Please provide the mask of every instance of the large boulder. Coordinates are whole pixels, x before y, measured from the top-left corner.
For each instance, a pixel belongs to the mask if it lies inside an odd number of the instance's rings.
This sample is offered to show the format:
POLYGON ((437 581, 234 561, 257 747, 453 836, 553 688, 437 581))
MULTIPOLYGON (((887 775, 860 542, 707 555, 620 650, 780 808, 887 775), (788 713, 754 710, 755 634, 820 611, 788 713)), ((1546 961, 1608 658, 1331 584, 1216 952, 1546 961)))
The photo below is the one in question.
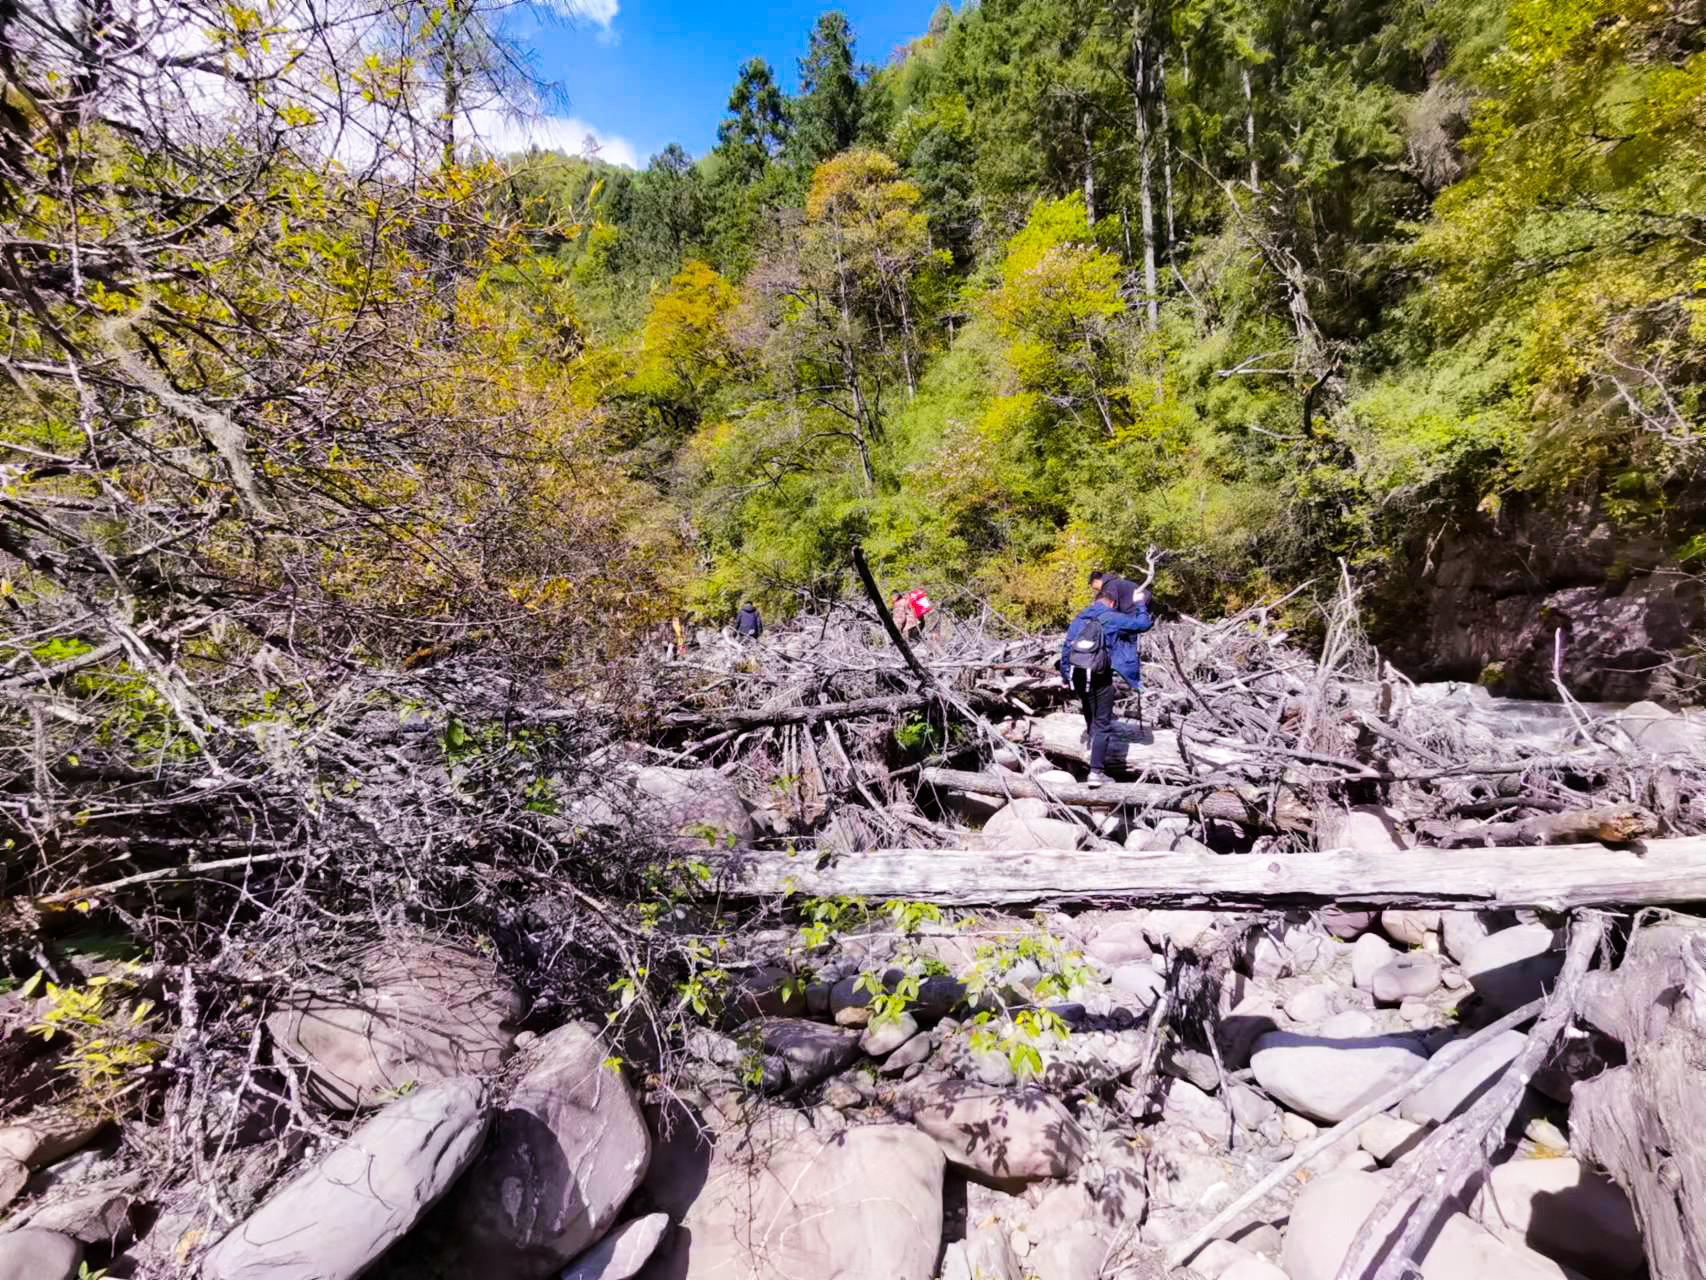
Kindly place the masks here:
POLYGON ((20 1119, 0 1128, 0 1158, 8 1158, 34 1169, 50 1164, 84 1147, 101 1131, 107 1121, 99 1115, 90 1115, 69 1107, 47 1107, 36 1109, 20 1119))
POLYGON ((614 771, 594 794, 580 801, 569 817, 582 826, 612 827, 648 833, 686 849, 699 850, 749 844, 755 832, 754 820, 734 781, 711 768, 687 769, 657 765, 640 767, 624 766, 614 771))
POLYGON ((49 1230, 26 1228, 0 1236, 0 1280, 71 1280, 78 1275, 83 1249, 81 1243, 70 1237, 49 1230))
POLYGON ((1415 1040, 1405 1036, 1355 1036, 1340 1038, 1310 1036, 1275 1030, 1257 1039, 1250 1061, 1259 1085, 1284 1106, 1317 1120, 1335 1123, 1352 1114, 1357 1108, 1419 1071, 1428 1061, 1415 1040))
MULTIPOLYGON (((1361 1226, 1383 1196, 1391 1176, 1344 1169, 1312 1181, 1293 1205, 1284 1243, 1283 1268, 1290 1280, 1333 1280, 1361 1226)), ((1535 1252, 1507 1244, 1460 1214, 1452 1213, 1437 1228, 1420 1261, 1421 1280, 1573 1280, 1559 1265, 1535 1252)))
POLYGON ((1465 1041, 1453 1041, 1438 1049, 1433 1061, 1451 1063, 1444 1073, 1402 1102, 1399 1111, 1402 1118, 1421 1124, 1440 1123, 1459 1114, 1495 1083, 1521 1050, 1526 1041, 1525 1033, 1508 1029, 1476 1048, 1465 1051, 1465 1041))
POLYGON ((1638 750, 1659 755, 1686 754, 1697 756, 1706 751, 1706 734, 1699 725, 1650 701, 1640 701, 1625 708, 1610 722, 1627 734, 1638 750))
POLYGON ((1628 1197, 1613 1181, 1572 1157, 1517 1160, 1492 1168, 1473 1209, 1474 1218, 1506 1243, 1528 1247, 1586 1275, 1597 1277, 1623 1277, 1638 1271, 1646 1260, 1640 1231, 1628 1197))
POLYGON ((1036 1088, 1004 1089, 954 1081, 932 1081, 913 1094, 913 1119, 918 1128, 935 1140, 949 1161, 983 1178, 1008 1184, 1072 1176, 1084 1159, 1088 1144, 1087 1137, 1060 1100, 1036 1088))
POLYGON ((1539 997, 1548 990, 1563 968, 1563 953, 1557 949, 1557 932, 1543 925, 1528 924, 1501 930, 1472 943, 1462 961, 1463 970, 1476 992, 1492 1008, 1500 1012, 1511 1011, 1539 997))
POLYGON ((604 1065, 608 1051, 588 1027, 570 1023, 548 1034, 529 1050, 525 1071, 494 1121, 485 1151, 454 1194, 454 1206, 467 1270, 527 1280, 559 1273, 568 1261, 597 1241, 616 1219, 624 1202, 645 1176, 651 1152, 650 1135, 642 1115, 619 1072, 604 1065))
POLYGON ((1032 849, 1077 850, 1085 837, 1085 830, 1075 823, 1049 818, 1016 818, 999 826, 992 822, 981 834, 978 841, 981 847, 992 850, 1019 850, 1032 849))
POLYGON ((402 1089, 465 1076, 485 1075, 497 1069, 514 1049, 514 1024, 525 1010, 521 994, 488 957, 437 941, 406 935, 373 943, 340 960, 338 968, 351 976, 349 989, 294 992, 266 1022, 280 1054, 308 1068, 311 1093, 324 1104, 344 1111, 374 1105, 402 1089))
POLYGON ((721 1142, 707 1183, 663 1253, 641 1273, 643 1280, 922 1280, 932 1278, 941 1244, 944 1159, 935 1145, 913 1128, 891 1125, 862 1126, 823 1136, 798 1121, 756 1125, 740 1143, 721 1142))
POLYGON ((366 1121, 348 1140, 302 1172, 214 1246, 201 1265, 203 1280, 352 1280, 416 1223, 473 1161, 486 1132, 487 1112, 482 1084, 464 1079, 429 1085, 395 1101, 366 1121))
POLYGON ((752 818, 735 782, 713 769, 681 769, 664 766, 645 766, 632 773, 632 786, 638 794, 635 814, 643 825, 652 825, 698 847, 722 847, 749 843, 755 834, 752 818))

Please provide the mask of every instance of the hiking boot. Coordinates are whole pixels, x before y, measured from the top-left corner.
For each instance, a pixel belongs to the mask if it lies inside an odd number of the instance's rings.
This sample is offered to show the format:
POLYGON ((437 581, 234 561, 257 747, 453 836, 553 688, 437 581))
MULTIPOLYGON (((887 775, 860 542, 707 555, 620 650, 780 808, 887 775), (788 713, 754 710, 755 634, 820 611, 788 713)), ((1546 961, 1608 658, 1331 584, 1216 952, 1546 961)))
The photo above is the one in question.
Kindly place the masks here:
POLYGON ((1099 788, 1110 781, 1107 775, 1100 771, 1091 771, 1086 778, 1085 785, 1089 788, 1094 789, 1099 788))

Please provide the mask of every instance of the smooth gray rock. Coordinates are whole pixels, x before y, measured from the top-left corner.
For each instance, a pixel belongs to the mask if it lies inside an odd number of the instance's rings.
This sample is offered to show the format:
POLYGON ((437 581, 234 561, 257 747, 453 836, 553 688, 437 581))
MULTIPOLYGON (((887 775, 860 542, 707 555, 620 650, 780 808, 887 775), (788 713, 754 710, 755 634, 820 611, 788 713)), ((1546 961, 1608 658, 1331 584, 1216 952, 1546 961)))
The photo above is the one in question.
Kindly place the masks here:
POLYGON ((1443 1060, 1452 1064, 1443 1074, 1404 1101, 1398 1111, 1402 1118, 1421 1124, 1441 1123, 1459 1114, 1496 1082, 1523 1047, 1526 1037, 1522 1031, 1508 1030, 1465 1054, 1463 1041, 1448 1042, 1434 1056, 1435 1061, 1443 1060))
POLYGON ((755 1034, 764 1051, 779 1057, 786 1063, 790 1082, 797 1086, 806 1087, 836 1073, 849 1064, 859 1053, 860 1035, 856 1031, 827 1026, 804 1019, 768 1018, 754 1021, 741 1029, 740 1038, 755 1034))
POLYGON ((1108 1242, 1085 1225, 1045 1238, 1027 1259, 1028 1268, 1037 1280, 1098 1280, 1109 1251, 1108 1242))
POLYGON ((56 1232, 33 1228, 26 1228, 0 1236, 0 1280, 71 1280, 77 1275, 84 1248, 79 1241, 56 1232))
POLYGON ((951 1081, 933 1081, 912 1093, 913 1119, 918 1128, 935 1140, 950 1162, 1002 1183, 1069 1177, 1080 1167, 1088 1148, 1088 1138, 1058 1098, 1037 1088, 1003 1089, 951 1081))
POLYGON ((1110 984, 1117 991, 1133 999, 1141 1011, 1146 1011, 1156 1003, 1165 987, 1165 979, 1149 964, 1132 963, 1118 967, 1111 976, 1110 984))
POLYGON ((1638 750, 1660 755, 1679 754, 1699 755, 1706 751, 1706 734, 1699 725, 1651 701, 1631 703, 1610 722, 1628 734, 1638 750))
POLYGON ((268 1017, 267 1024, 280 1053, 309 1069, 311 1093, 322 1103, 343 1111, 373 1105, 400 1089, 495 1071, 514 1049, 514 1024, 524 1011, 522 995, 487 956, 421 937, 404 935, 369 944, 339 966, 351 973, 356 989, 303 992, 288 997, 284 1008, 268 1017))
POLYGON ((1329 906, 1317 912, 1317 920, 1329 934, 1344 941, 1353 941, 1372 926, 1376 913, 1368 911, 1355 911, 1329 906))
POLYGON ((902 1012, 898 1016, 868 1025, 859 1039, 859 1047, 866 1054, 875 1057, 881 1057, 897 1050, 919 1034, 919 1023, 910 1013, 902 1012))
MULTIPOLYGON (((1345 1170, 1311 1181, 1293 1205, 1284 1244, 1283 1267, 1288 1280, 1333 1280, 1361 1225, 1378 1203, 1387 1187, 1390 1174, 1345 1170)), ((1530 1250, 1511 1247, 1458 1213, 1447 1216, 1421 1261, 1422 1280, 1572 1280, 1556 1263, 1530 1250)))
POLYGON ((646 765, 622 780, 630 785, 634 796, 617 800, 619 820, 638 821, 673 836, 686 847, 719 848, 750 843, 755 831, 752 818, 735 782, 712 768, 686 769, 646 765))
POLYGON ((913 1128, 891 1125, 859 1126, 825 1138, 802 1123, 779 1123, 743 1133, 741 1142, 719 1148, 708 1183, 665 1248, 641 1274, 649 1280, 801 1280, 811 1277, 931 1280, 941 1245, 944 1159, 936 1145, 913 1128))
POLYGON ((1270 1099, 1244 1084, 1233 1084, 1227 1091, 1226 1096, 1237 1124, 1242 1128, 1253 1132, 1261 1129, 1265 1123, 1278 1117, 1280 1108, 1270 1099))
POLYGON ((1168 1080, 1162 1111, 1163 1120, 1190 1127, 1216 1143, 1224 1143, 1229 1139, 1230 1115, 1228 1107, 1185 1079, 1168 1080))
POLYGON ((1369 990, 1375 974, 1392 961, 1396 954, 1388 942, 1377 933, 1367 933, 1357 939, 1351 949, 1351 964, 1354 984, 1358 989, 1369 990))
POLYGON ((1627 1195, 1609 1178, 1572 1157, 1516 1160, 1493 1167, 1475 1203, 1473 1217, 1506 1243, 1526 1246, 1589 1276, 1626 1276, 1638 1271, 1646 1260, 1640 1230, 1627 1195))
POLYGON ((587 1025, 570 1023, 541 1038, 528 1052, 525 1072, 494 1121, 485 1151, 455 1192, 453 1207, 466 1269, 525 1280, 553 1275, 602 1236, 646 1174, 651 1151, 649 1130, 620 1073, 603 1065, 609 1052, 587 1025))
POLYGON ((1400 1004, 1406 999, 1426 996, 1438 989, 1441 979, 1441 968, 1437 957, 1425 951, 1417 951, 1397 955, 1374 973, 1368 988, 1378 1003, 1386 1004, 1400 1004))
POLYGON ((1049 818, 1015 819, 997 826, 993 821, 981 834, 979 844, 984 848, 994 850, 1053 849, 1060 850, 1075 850, 1080 847, 1085 835, 1084 829, 1075 823, 1049 818))
POLYGON ((107 1123, 104 1118, 87 1116, 69 1107, 44 1107, 35 1110, 15 1121, 0 1128, 0 1157, 11 1158, 32 1169, 38 1169, 61 1159, 88 1145, 107 1123))
POLYGON ((1257 1040, 1251 1062, 1257 1080, 1268 1093, 1292 1110, 1321 1121, 1336 1123, 1376 1096, 1420 1070, 1427 1060, 1414 1040, 1403 1036, 1360 1036, 1337 1039, 1278 1031, 1265 1034, 1257 1040))
POLYGON ((933 1044, 929 1033, 920 1032, 889 1054, 880 1067, 881 1073, 885 1075, 897 1074, 916 1064, 922 1063, 928 1060, 933 1050, 933 1044))
POLYGON ((203 1280, 347 1280, 360 1274, 415 1223, 473 1161, 487 1130, 484 1088, 476 1081, 463 1079, 431 1084, 386 1106, 325 1157, 301 1173, 212 1248, 201 1265, 203 1280))
POLYGON ((1497 929, 1487 921, 1497 919, 1495 913, 1466 910, 1448 911, 1440 912, 1441 922, 1440 929, 1442 948, 1446 955, 1460 963, 1465 960, 1471 947, 1497 929))
POLYGON ((977 1225, 970 1227, 966 1240, 949 1245, 944 1255, 941 1280, 1024 1280, 1022 1267, 1014 1254, 1006 1233, 995 1226, 977 1225))
POLYGON ((1418 947, 1423 946, 1429 934, 1439 931, 1441 923, 1441 913, 1436 910, 1407 910, 1389 909, 1381 912, 1380 919, 1382 930, 1394 941, 1406 947, 1418 947))
POLYGON ((1131 963, 1145 963, 1151 959, 1153 950, 1145 934, 1144 926, 1149 913, 1145 910, 1100 913, 1084 935, 1084 953, 1112 969, 1131 963))
POLYGON ((1400 1155, 1412 1148, 1426 1127, 1422 1124, 1384 1113, 1369 1118, 1358 1127, 1357 1136, 1360 1147, 1382 1164, 1390 1164, 1400 1155))
POLYGON ((1500 1012, 1508 1012, 1542 995, 1553 983, 1562 969, 1563 953, 1556 949, 1556 933, 1544 925, 1528 924, 1502 930, 1472 944, 1462 962, 1463 971, 1475 990, 1490 1007, 1500 1012))
POLYGON ((1160 1065, 1163 1073, 1188 1081, 1204 1092, 1211 1093, 1219 1088, 1221 1081, 1220 1072, 1212 1056, 1199 1050, 1185 1049, 1174 1045, 1167 1048, 1163 1053, 1160 1065))
POLYGON ((654 1213, 619 1226, 596 1245, 576 1259, 561 1275, 560 1280, 631 1280, 654 1254, 664 1237, 672 1229, 668 1214, 654 1213))
POLYGON ((1381 805, 1358 805, 1341 815, 1329 813, 1321 816, 1317 829, 1317 844, 1320 849, 1347 848, 1363 853, 1397 853, 1405 847, 1403 835, 1397 820, 1390 810, 1381 805))

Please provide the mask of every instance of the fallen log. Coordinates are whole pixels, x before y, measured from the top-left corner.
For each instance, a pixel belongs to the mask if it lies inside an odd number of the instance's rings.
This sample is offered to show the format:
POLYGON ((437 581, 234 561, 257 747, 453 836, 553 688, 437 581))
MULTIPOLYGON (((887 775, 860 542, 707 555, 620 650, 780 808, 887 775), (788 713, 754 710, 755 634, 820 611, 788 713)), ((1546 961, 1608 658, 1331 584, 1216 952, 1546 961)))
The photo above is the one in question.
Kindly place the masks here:
POLYGON ((874 850, 822 863, 808 852, 738 851, 708 859, 716 872, 702 892, 755 897, 791 893, 973 905, 1022 904, 1122 899, 1147 905, 1232 909, 1330 905, 1432 909, 1532 908, 1558 911, 1588 906, 1643 905, 1706 901, 1706 836, 1651 841, 1635 849, 1611 849, 1598 844, 1463 850, 1414 849, 1397 854, 1341 849, 1305 854, 1209 856, 1185 853, 1024 851, 874 850))
MULTIPOLYGON (((1161 809, 1267 828, 1266 796, 1255 787, 1225 787, 1205 793, 1201 788, 1183 788, 1147 783, 1116 783, 1093 789, 1083 785, 1051 783, 1048 789, 1062 801, 1075 805, 1161 809)), ((979 795, 1046 798, 1044 788, 1033 779, 1012 772, 999 775, 931 767, 920 774, 923 783, 945 790, 979 795)), ((1292 795, 1283 792, 1276 807, 1273 825, 1285 830, 1307 830, 1312 823, 1312 812, 1292 795)))
POLYGON ((1455 828, 1439 823, 1421 823, 1421 831, 1439 843, 1456 846, 1572 843, 1582 841, 1626 843, 1654 835, 1660 827, 1654 815, 1636 806, 1621 804, 1543 814, 1512 822, 1489 823, 1455 828))

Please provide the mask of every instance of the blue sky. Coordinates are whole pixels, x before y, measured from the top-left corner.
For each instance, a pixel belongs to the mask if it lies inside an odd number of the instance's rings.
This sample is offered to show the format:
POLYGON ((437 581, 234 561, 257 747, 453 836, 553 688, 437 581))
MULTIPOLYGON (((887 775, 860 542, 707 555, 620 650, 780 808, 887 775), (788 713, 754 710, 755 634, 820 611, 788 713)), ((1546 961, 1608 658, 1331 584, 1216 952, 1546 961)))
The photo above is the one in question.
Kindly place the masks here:
POLYGON ((562 83, 568 101, 550 104, 547 117, 528 127, 532 137, 543 145, 578 151, 587 132, 597 135, 605 160, 639 165, 670 141, 678 141, 697 158, 712 146, 740 65, 754 54, 769 60, 787 92, 797 87, 797 60, 804 54, 808 33, 819 13, 839 6, 854 26, 859 61, 885 64, 892 49, 924 32, 937 0, 851 0, 838 6, 832 0, 775 0, 771 3, 700 3, 695 0, 546 0, 542 5, 572 18, 524 19, 515 29, 532 48, 536 73, 562 83))

